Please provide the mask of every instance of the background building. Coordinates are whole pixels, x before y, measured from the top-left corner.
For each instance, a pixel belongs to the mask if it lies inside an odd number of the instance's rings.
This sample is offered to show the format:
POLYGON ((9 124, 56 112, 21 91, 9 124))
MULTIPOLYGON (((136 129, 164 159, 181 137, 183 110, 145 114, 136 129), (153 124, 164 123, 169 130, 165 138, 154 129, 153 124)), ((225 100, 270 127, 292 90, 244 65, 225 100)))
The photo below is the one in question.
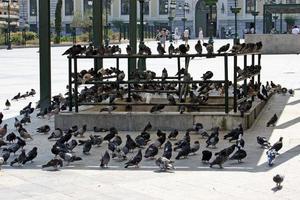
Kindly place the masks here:
POLYGON ((8 20, 10 20, 10 26, 11 30, 15 30, 18 28, 19 24, 19 8, 18 1, 14 0, 1 0, 0 3, 0 29, 6 31, 8 27, 8 20), (11 8, 8 8, 8 4, 9 6, 11 8))

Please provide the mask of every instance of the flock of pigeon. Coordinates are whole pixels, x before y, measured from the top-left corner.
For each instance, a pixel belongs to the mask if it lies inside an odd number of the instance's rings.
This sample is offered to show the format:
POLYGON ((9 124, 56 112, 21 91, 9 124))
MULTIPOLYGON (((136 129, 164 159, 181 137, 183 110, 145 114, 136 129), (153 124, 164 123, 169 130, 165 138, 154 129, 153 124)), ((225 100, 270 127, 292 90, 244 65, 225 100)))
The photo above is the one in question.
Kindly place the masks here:
MULTIPOLYGON (((76 44, 71 47, 65 51, 62 55, 68 55, 74 57, 78 55, 93 56, 113 55, 117 53, 121 54, 121 48, 117 45, 108 46, 100 45, 99 47, 95 47, 93 44, 89 44, 87 48, 85 45, 76 44)), ((233 53, 238 54, 253 53, 260 52, 262 48, 262 42, 255 43, 244 43, 240 44, 240 43, 235 44, 230 51, 233 53)), ((174 47, 173 43, 170 43, 168 50, 168 55, 179 54, 187 54, 191 47, 187 44, 181 44, 177 47, 174 47)), ((205 47, 207 53, 207 57, 213 57, 214 51, 213 44, 203 42, 202 45, 199 39, 195 47, 197 54, 202 54, 203 50, 203 47, 205 47)), ((150 47, 149 47, 142 42, 139 44, 138 53, 140 55, 152 55, 152 51, 150 47)), ((217 51, 218 54, 222 53, 226 53, 230 48, 230 44, 229 43, 219 48, 217 51)), ((160 42, 158 42, 157 51, 159 55, 163 55, 167 53, 165 49, 160 42)), ((127 55, 133 55, 133 49, 129 44, 126 48, 127 55)))
MULTIPOLYGON (((20 92, 11 99, 12 102, 14 100, 17 101, 20 99, 25 99, 27 97, 33 96, 32 97, 36 94, 36 91, 34 89, 30 89, 32 90, 26 92, 25 94, 21 94, 20 92)), ((11 105, 11 103, 8 98, 5 103, 6 110, 10 110, 9 109, 11 105)))
MULTIPOLYGON (((111 158, 120 161, 126 161, 123 166, 126 168, 132 166, 138 167, 142 159, 155 159, 155 164, 163 171, 174 169, 174 162, 173 157, 176 160, 187 158, 192 155, 197 154, 200 149, 200 140, 191 141, 190 133, 201 136, 200 139, 205 141, 205 150, 202 151, 202 162, 208 163, 210 167, 218 165, 221 169, 223 164, 229 160, 236 160, 240 163, 247 156, 247 152, 244 150, 245 142, 243 138, 244 131, 242 125, 232 130, 224 136, 224 140, 229 140, 230 143, 235 142, 226 148, 214 153, 215 157, 212 159, 213 153, 210 149, 215 149, 220 140, 219 135, 219 127, 213 128, 211 132, 205 130, 201 123, 197 123, 187 130, 183 136, 178 139, 179 133, 176 129, 168 134, 160 130, 156 131, 157 139, 151 138, 152 123, 148 122, 141 133, 134 138, 127 134, 124 142, 115 126, 108 129, 96 127, 93 128, 94 133, 89 135, 87 140, 82 139, 87 133, 87 126, 83 125, 82 127, 74 126, 64 131, 59 128, 51 131, 50 126, 46 125, 40 127, 35 130, 39 133, 49 134, 48 139, 53 144, 50 150, 55 157, 41 167, 46 168, 57 169, 63 166, 64 161, 68 165, 69 163, 82 160, 82 157, 77 156, 73 149, 82 147, 82 151, 83 155, 89 155, 92 147, 108 146, 100 160, 100 168, 108 167, 111 158), (129 154, 134 153, 132 152, 137 151, 136 155, 130 158, 129 154), (158 150, 163 149, 160 156, 158 150), (101 135, 105 132, 105 136, 101 135), (172 156, 176 153, 176 156, 172 156)), ((0 157, 0 166, 7 162, 11 156, 11 153, 15 154, 20 152, 18 156, 13 156, 10 162, 10 166, 20 165, 24 165, 28 162, 34 160, 38 154, 38 148, 34 147, 26 154, 25 148, 27 143, 34 139, 24 126, 31 121, 19 121, 16 117, 14 125, 18 133, 7 133, 8 128, 6 123, 0 130, 0 147, 2 150, 0 157)), ((268 152, 275 151, 276 155, 282 147, 282 137, 272 147, 265 137, 257 137, 257 142, 261 147, 269 149, 268 152)), ((268 121, 267 126, 274 125, 278 119, 276 114, 268 121)), ((30 109, 30 104, 22 110, 30 109)), ((4 117, 0 112, 0 120, 4 117)))

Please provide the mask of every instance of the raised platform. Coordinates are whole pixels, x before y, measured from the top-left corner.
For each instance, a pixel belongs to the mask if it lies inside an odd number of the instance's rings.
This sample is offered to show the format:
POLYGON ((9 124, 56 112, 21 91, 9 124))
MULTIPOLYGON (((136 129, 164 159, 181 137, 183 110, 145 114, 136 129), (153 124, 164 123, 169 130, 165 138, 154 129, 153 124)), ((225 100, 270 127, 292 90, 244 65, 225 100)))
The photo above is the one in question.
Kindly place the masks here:
POLYGON ((202 123, 206 129, 210 129, 213 127, 218 126, 228 130, 238 126, 241 123, 245 129, 250 128, 266 103, 259 100, 255 100, 252 107, 249 112, 245 113, 244 118, 241 117, 239 112, 235 113, 231 112, 227 114, 223 111, 199 112, 193 112, 181 114, 177 112, 170 112, 166 111, 154 114, 147 112, 125 112, 121 111, 112 112, 111 114, 99 112, 99 107, 92 107, 86 108, 78 113, 73 113, 63 112, 55 117, 55 127, 58 128, 66 129, 74 125, 82 126, 83 124, 87 124, 88 130, 92 130, 94 126, 105 128, 109 128, 113 126, 122 131, 138 131, 142 130, 147 122, 151 122, 154 130, 161 129, 166 131, 176 129, 183 131, 190 127, 194 124, 198 122, 202 123))
POLYGON ((263 47, 261 51, 262 54, 299 54, 300 52, 300 35, 286 34, 245 34, 245 42, 248 43, 255 43, 261 41, 263 45, 263 47))

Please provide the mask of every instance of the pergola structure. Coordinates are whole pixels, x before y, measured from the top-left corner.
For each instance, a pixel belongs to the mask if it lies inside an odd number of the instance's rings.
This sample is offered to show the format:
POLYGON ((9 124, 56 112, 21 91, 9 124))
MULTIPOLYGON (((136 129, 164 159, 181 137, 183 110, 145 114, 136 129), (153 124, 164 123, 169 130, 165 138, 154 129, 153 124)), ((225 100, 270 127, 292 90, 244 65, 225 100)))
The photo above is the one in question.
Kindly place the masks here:
MULTIPOLYGON (((40 68, 39 66, 40 74, 40 103, 41 109, 45 109, 50 105, 51 99, 51 54, 50 47, 51 49, 50 30, 50 0, 39 0, 39 8, 41 15, 39 15, 40 27, 39 32, 40 38, 39 36, 40 52, 40 68)), ((104 31, 102 15, 103 15, 103 0, 93 0, 93 43, 95 47, 99 47, 103 42, 103 35, 104 31)), ((137 0, 130 0, 129 29, 132 30, 137 30, 137 0)), ((137 35, 136 31, 130 31, 129 36, 130 45, 132 48, 132 53, 135 54, 137 47, 137 35)), ((131 74, 136 68, 136 58, 131 58, 128 62, 128 74, 131 74)), ((102 67, 102 61, 102 59, 95 60, 94 66, 96 70, 102 67)))
POLYGON ((272 28, 272 14, 280 14, 280 22, 281 32, 282 30, 282 14, 291 14, 300 13, 300 4, 265 4, 263 8, 263 33, 270 33, 270 31, 272 28))

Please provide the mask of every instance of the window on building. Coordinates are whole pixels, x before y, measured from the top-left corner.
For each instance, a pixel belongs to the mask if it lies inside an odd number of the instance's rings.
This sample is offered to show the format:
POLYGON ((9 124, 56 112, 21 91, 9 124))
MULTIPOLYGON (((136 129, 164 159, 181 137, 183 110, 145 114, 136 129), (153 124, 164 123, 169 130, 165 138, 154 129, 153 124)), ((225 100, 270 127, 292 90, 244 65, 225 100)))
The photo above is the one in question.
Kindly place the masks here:
POLYGON ((72 0, 65 0, 65 16, 72 16, 74 13, 74 1, 72 0))
POLYGON ((144 4, 143 11, 144 15, 149 15, 149 2, 145 2, 144 4))
POLYGON ((246 13, 250 13, 255 10, 254 7, 254 1, 256 0, 246 0, 246 5, 245 3, 246 9, 245 8, 246 12, 246 13))
POLYGON ((70 24, 65 24, 65 31, 68 35, 69 34, 72 32, 70 24))
POLYGON ((296 0, 286 0, 286 4, 296 4, 296 0))
POLYGON ((121 0, 121 15, 128 15, 129 13, 129 0, 121 0))
POLYGON ((84 0, 83 3, 84 13, 87 12, 91 12, 92 10, 92 2, 94 1, 90 0, 84 0))
POLYGON ((30 16, 37 16, 37 0, 30 0, 30 2, 28 3, 30 3, 29 7, 30 11, 30 16))
POLYGON ((159 13, 160 15, 164 15, 168 14, 168 9, 166 8, 166 4, 168 7, 168 0, 159 0, 159 13))

